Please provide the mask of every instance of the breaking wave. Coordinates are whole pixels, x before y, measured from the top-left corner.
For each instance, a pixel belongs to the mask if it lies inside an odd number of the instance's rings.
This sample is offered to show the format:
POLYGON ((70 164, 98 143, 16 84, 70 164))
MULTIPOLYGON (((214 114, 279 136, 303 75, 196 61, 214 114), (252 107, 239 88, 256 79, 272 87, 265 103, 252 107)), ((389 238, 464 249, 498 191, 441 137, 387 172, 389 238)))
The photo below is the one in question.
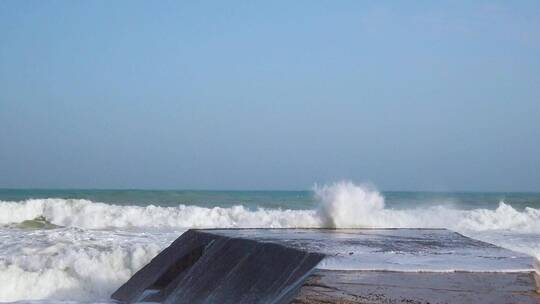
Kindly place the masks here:
POLYGON ((8 224, 30 220, 43 217, 52 224, 67 227, 75 227, 89 229, 136 228, 172 228, 257 227, 279 228, 288 227, 321 227, 321 222, 314 210, 295 210, 265 209, 251 210, 240 205, 229 208, 216 207, 210 208, 182 205, 176 207, 140 206, 121 206, 76 199, 38 199, 19 202, 0 202, 0 224, 8 224))
POLYGON ((327 186, 315 188, 315 193, 321 203, 318 215, 326 226, 341 228, 384 227, 403 228, 446 228, 461 231, 476 231, 503 230, 524 233, 540 233, 540 209, 525 208, 522 212, 501 201, 496 209, 476 209, 470 210, 456 209, 442 205, 435 205, 431 207, 413 208, 402 210, 385 208, 384 199, 382 195, 368 186, 358 186, 349 182, 342 182, 327 186))
POLYGON ((228 208, 217 207, 209 208, 187 205, 180 205, 176 207, 140 206, 124 206, 101 203, 78 199, 34 199, 18 202, 0 201, 0 225, 4 225, 43 218, 51 224, 66 227, 75 227, 88 229, 143 228, 208 228, 217 227, 224 228, 247 227, 275 228, 310 227, 325 227, 348 228, 362 227, 429 228, 447 228, 457 230, 483 231, 488 230, 507 230, 524 233, 540 233, 540 209, 526 208, 521 211, 501 201, 496 209, 477 209, 469 210, 455 209, 441 205, 401 210, 385 208, 384 196, 370 187, 358 185, 348 182, 341 182, 313 189, 320 202, 318 210, 260 209, 252 210, 240 205, 228 208))
POLYGON ((253 210, 240 205, 228 208, 207 208, 189 205, 180 205, 176 207, 140 206, 120 206, 78 199, 34 199, 22 201, 0 201, 0 302, 37 299, 91 301, 107 301, 111 293, 184 231, 189 228, 213 228, 259 227, 266 228, 314 227, 335 227, 342 228, 367 227, 448 228, 482 240, 540 257, 540 209, 528 208, 519 211, 503 201, 494 209, 461 210, 442 205, 404 209, 394 209, 386 207, 384 197, 372 187, 345 182, 314 188, 314 193, 320 204, 318 208, 312 210, 262 209, 253 210))
POLYGON ((139 235, 125 233, 119 234, 113 234, 103 231, 82 230, 75 228, 62 228, 53 230, 41 230, 33 231, 30 235, 20 230, 0 230, 0 237, 3 241, 0 245, 0 302, 10 301, 48 299, 61 300, 74 299, 86 301, 100 299, 107 299, 114 290, 128 279, 139 269, 147 263, 166 245, 173 236, 163 236, 158 240, 139 235))

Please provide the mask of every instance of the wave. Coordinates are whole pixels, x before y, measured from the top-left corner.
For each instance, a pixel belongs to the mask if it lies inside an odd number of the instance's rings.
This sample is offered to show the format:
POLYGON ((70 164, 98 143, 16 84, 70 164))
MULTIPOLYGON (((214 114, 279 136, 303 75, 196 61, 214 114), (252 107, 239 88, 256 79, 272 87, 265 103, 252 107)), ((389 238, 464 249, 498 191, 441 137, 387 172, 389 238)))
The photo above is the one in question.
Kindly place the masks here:
POLYGON ((440 204, 427 208, 413 208, 402 210, 385 208, 384 197, 373 188, 348 182, 341 182, 313 189, 320 202, 320 207, 316 210, 260 209, 252 210, 240 205, 228 208, 217 207, 209 208, 189 205, 180 205, 176 207, 140 206, 120 206, 78 199, 34 199, 17 202, 0 201, 0 224, 9 224, 43 218, 53 225, 91 229, 136 228, 234 228, 241 227, 264 228, 330 227, 341 228, 387 227, 398 228, 447 228, 457 230, 483 231, 488 230, 507 230, 524 233, 540 233, 540 209, 526 208, 521 211, 501 201, 496 209, 478 209, 468 210, 454 209, 440 204))
POLYGON ((518 210, 502 201, 496 209, 460 210, 441 205, 435 205, 429 208, 414 208, 399 210, 385 207, 384 197, 372 187, 345 182, 314 188, 314 193, 321 205, 315 210, 260 209, 252 210, 240 205, 229 208, 209 208, 181 205, 174 207, 142 206, 122 206, 77 199, 34 199, 22 201, 0 201, 0 240, 0 301, 11 301, 35 299, 92 301, 101 300, 106 301, 111 293, 187 228, 239 227, 278 228, 321 227, 355 228, 364 227, 448 228, 482 240, 540 257, 540 210, 532 208, 518 210))
POLYGON ((0 302, 24 300, 36 300, 43 299, 91 301, 98 299, 107 299, 114 290, 126 281, 139 269, 147 263, 177 235, 160 235, 159 239, 153 238, 137 233, 130 234, 125 232, 120 234, 103 231, 84 230, 75 228, 62 228, 53 230, 42 230, 32 231, 30 235, 24 230, 10 229, 0 230, 0 237, 3 241, 0 245, 0 302))
POLYGON ((224 227, 264 227, 273 228, 296 227, 321 227, 321 222, 314 210, 294 210, 266 209, 250 210, 240 205, 229 208, 223 208, 219 207, 209 208, 181 205, 177 207, 137 206, 126 206, 112 205, 77 199, 34 199, 20 202, 0 202, 0 224, 9 224, 43 217, 52 224, 67 227, 76 227, 90 229, 129 228, 201 228, 224 227))
POLYGON ((540 233, 540 209, 525 208, 522 212, 501 201, 496 209, 479 209, 467 210, 451 208, 445 205, 435 205, 431 207, 414 208, 400 210, 385 208, 384 197, 378 192, 369 187, 356 185, 350 182, 342 182, 320 188, 315 187, 315 192, 321 203, 319 215, 327 226, 341 228, 373 227, 414 228, 446 228, 461 231, 505 230, 523 233, 540 233))

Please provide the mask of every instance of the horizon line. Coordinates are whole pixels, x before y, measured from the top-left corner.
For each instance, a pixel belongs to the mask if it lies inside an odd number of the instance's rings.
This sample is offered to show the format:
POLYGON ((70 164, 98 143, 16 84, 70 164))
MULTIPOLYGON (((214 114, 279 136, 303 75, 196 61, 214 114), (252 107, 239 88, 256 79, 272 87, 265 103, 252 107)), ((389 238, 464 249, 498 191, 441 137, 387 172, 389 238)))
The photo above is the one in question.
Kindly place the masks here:
MULTIPOLYGON (((216 189, 204 188, 104 188, 94 187, 90 188, 68 187, 64 188, 52 187, 49 188, 45 187, 0 187, 0 191, 22 191, 26 190, 35 191, 158 191, 197 192, 312 192, 314 189, 241 189, 237 188, 233 189, 215 188, 216 189)), ((417 192, 426 193, 523 193, 540 194, 540 190, 397 190, 379 189, 375 188, 376 191, 390 193, 394 192, 411 193, 417 192)))

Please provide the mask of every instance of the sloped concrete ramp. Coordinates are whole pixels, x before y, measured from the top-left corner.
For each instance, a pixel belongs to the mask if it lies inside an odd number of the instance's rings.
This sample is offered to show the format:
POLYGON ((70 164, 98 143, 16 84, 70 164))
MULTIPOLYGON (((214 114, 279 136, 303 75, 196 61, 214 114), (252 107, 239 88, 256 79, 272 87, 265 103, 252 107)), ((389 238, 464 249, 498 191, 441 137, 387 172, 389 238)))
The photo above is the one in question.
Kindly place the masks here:
POLYGON ((187 231, 114 293, 111 298, 125 303, 146 302, 169 303, 457 303, 540 303, 534 258, 469 238, 445 229, 208 229, 187 231))

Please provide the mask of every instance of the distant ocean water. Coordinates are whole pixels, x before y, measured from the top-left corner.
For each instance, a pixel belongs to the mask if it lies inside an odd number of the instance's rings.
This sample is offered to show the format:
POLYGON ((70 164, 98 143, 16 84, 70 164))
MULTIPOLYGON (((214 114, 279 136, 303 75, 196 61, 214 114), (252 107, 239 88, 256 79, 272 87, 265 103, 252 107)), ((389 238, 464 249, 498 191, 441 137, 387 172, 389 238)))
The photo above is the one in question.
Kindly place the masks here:
POLYGON ((139 190, 0 190, 0 302, 36 300, 40 302, 71 301, 78 302, 107 302, 110 294, 136 271, 188 228, 235 227, 270 227, 274 228, 297 227, 401 227, 448 228, 467 235, 540 258, 540 193, 469 193, 447 192, 379 192, 369 187, 344 182, 318 187, 311 191, 163 191, 139 190))

